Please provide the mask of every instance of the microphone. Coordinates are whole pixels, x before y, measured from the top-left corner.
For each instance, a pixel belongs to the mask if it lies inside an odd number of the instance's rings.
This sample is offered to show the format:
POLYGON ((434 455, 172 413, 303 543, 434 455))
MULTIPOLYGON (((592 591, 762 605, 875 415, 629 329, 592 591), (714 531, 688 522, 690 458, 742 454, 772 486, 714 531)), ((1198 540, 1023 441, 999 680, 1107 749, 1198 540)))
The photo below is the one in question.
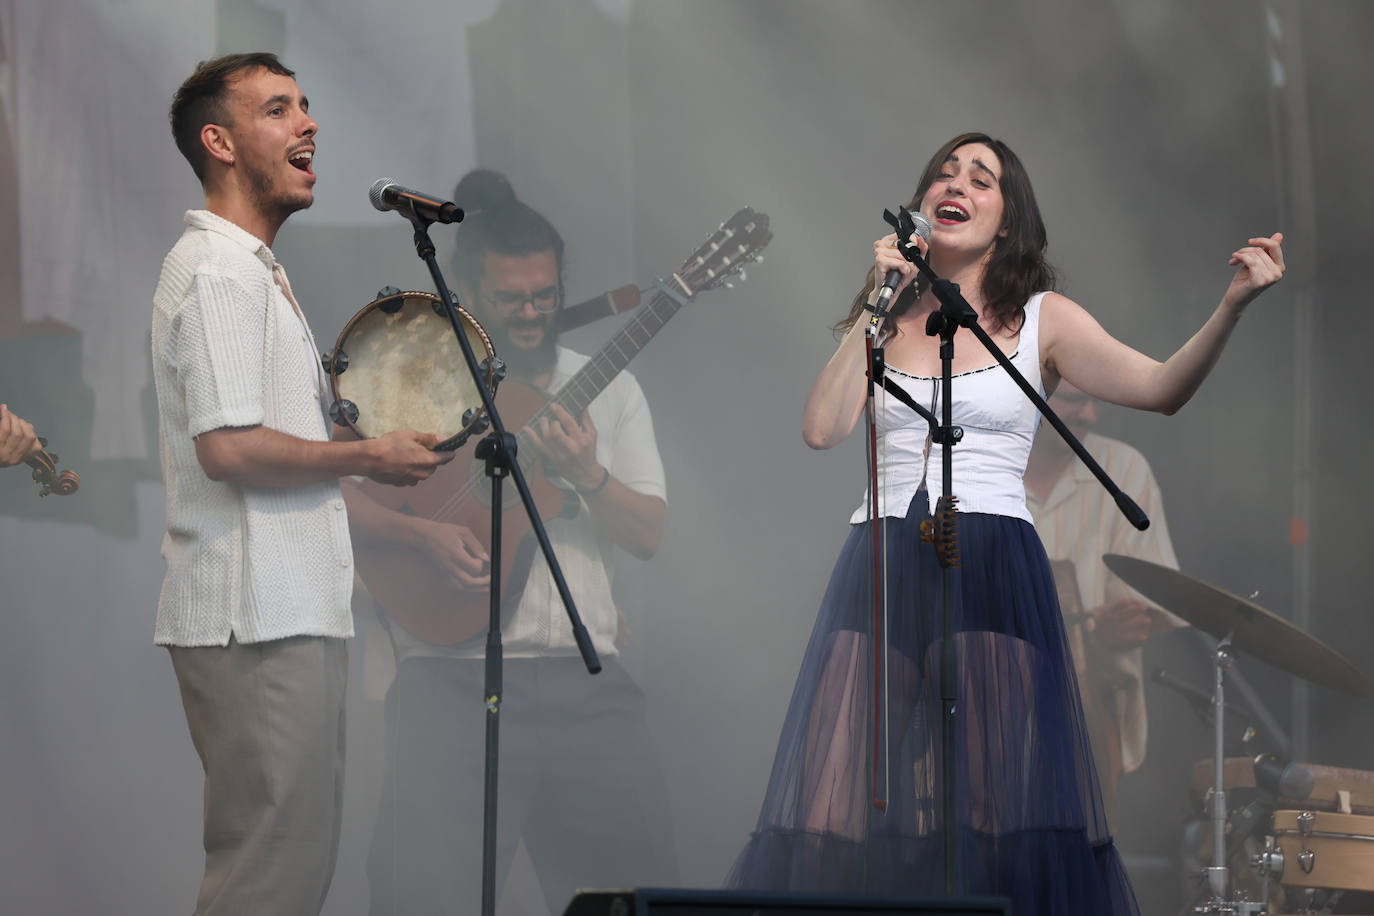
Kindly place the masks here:
MULTIPOLYGON (((888 271, 878 296, 878 300, 875 308, 875 316, 881 316, 885 314, 889 303, 902 277, 901 271, 893 269, 888 271)), ((932 227, 929 221, 919 212, 909 213, 913 227, 914 234, 924 240, 929 241, 932 231, 932 227)), ((899 239, 899 245, 905 245, 914 244, 905 239, 899 239)))
POLYGON ((390 178, 380 178, 371 186, 369 193, 369 198, 373 206, 380 211, 394 210, 407 215, 411 213, 434 222, 446 224, 460 222, 464 219, 464 212, 452 202, 400 186, 390 178))
POLYGON ((1285 761, 1273 754, 1266 754, 1255 757, 1253 764, 1256 786, 1276 796, 1301 800, 1309 797, 1315 788, 1315 775, 1305 767, 1298 763, 1285 761))
POLYGON ((1242 840, 1262 826, 1268 824, 1278 799, 1304 800, 1310 796, 1315 787, 1315 774, 1299 763, 1285 762, 1275 754, 1262 754, 1253 759, 1253 770, 1256 787, 1265 794, 1233 812, 1229 818, 1228 832, 1231 839, 1237 841, 1242 840))

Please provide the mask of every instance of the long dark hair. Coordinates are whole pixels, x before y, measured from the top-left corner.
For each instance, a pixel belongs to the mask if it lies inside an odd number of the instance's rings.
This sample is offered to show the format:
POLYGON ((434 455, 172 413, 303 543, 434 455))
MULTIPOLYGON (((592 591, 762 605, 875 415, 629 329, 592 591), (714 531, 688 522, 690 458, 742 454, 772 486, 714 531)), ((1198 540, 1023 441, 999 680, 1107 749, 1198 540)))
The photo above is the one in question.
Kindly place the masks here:
MULTIPOLYGON (((1018 331, 1024 319, 1024 304, 1034 293, 1056 288, 1056 273, 1045 257, 1047 232, 1028 176, 1019 158, 1005 143, 980 132, 966 132, 948 141, 928 161, 908 207, 915 210, 955 149, 973 143, 985 144, 996 154, 1002 166, 999 184, 1004 203, 1004 235, 997 238, 983 276, 980 292, 986 314, 990 316, 996 328, 1018 331)), ((858 320, 878 280, 871 266, 864 287, 856 296, 846 317, 833 327, 837 333, 844 332, 858 320)), ((920 277, 894 301, 890 314, 894 318, 908 311, 927 287, 924 277, 920 277)))

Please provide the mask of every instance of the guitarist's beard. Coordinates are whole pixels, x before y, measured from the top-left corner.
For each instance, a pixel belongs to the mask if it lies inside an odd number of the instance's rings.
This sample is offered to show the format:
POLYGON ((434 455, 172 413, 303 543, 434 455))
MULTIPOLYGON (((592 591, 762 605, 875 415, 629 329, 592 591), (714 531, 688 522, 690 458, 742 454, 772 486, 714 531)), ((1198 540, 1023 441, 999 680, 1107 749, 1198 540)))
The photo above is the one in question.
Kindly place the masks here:
POLYGON ((555 313, 542 315, 533 321, 524 321, 513 317, 487 329, 497 356, 504 361, 513 376, 528 379, 552 371, 557 357, 558 334, 553 321, 555 313), (545 334, 534 349, 520 349, 513 344, 508 333, 508 328, 542 327, 545 334))

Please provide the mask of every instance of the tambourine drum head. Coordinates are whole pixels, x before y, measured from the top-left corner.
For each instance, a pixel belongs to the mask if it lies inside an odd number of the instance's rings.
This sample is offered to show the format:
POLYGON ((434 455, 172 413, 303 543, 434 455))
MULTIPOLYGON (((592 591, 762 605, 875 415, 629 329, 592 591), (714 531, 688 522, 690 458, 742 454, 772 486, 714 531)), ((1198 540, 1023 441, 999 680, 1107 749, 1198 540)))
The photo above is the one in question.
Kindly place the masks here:
MULTIPOLYGON (((448 445, 464 437, 464 412, 473 409, 468 427, 481 411, 481 400, 448 319, 434 310, 439 298, 425 292, 408 292, 375 300, 353 317, 342 333, 334 353, 347 355, 347 370, 331 375, 335 398, 353 402, 359 413, 352 425, 363 436, 373 438, 402 428, 438 434, 448 445), (388 314, 399 299, 401 307, 388 314)), ((489 339, 479 324, 460 307, 459 314, 467 338, 480 364, 495 355, 489 339)))

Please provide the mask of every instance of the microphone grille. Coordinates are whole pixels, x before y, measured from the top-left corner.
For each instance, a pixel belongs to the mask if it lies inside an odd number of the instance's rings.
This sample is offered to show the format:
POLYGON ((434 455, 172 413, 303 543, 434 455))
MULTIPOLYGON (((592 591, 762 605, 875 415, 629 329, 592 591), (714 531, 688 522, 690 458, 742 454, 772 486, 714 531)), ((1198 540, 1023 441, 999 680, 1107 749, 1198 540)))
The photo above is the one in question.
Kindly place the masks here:
POLYGON ((1297 763, 1290 763, 1282 772, 1279 779, 1279 793, 1283 796, 1298 799, 1306 799, 1311 795, 1315 787, 1315 774, 1311 771, 1297 763))
POLYGON ((380 211, 385 211, 389 209, 386 205, 384 199, 383 194, 386 188, 394 183, 394 179, 390 178, 379 178, 371 187, 369 191, 369 198, 374 208, 380 211))
POLYGON ((912 212, 911 216, 916 234, 923 240, 929 241, 932 233, 932 225, 924 215, 919 212, 912 212))

